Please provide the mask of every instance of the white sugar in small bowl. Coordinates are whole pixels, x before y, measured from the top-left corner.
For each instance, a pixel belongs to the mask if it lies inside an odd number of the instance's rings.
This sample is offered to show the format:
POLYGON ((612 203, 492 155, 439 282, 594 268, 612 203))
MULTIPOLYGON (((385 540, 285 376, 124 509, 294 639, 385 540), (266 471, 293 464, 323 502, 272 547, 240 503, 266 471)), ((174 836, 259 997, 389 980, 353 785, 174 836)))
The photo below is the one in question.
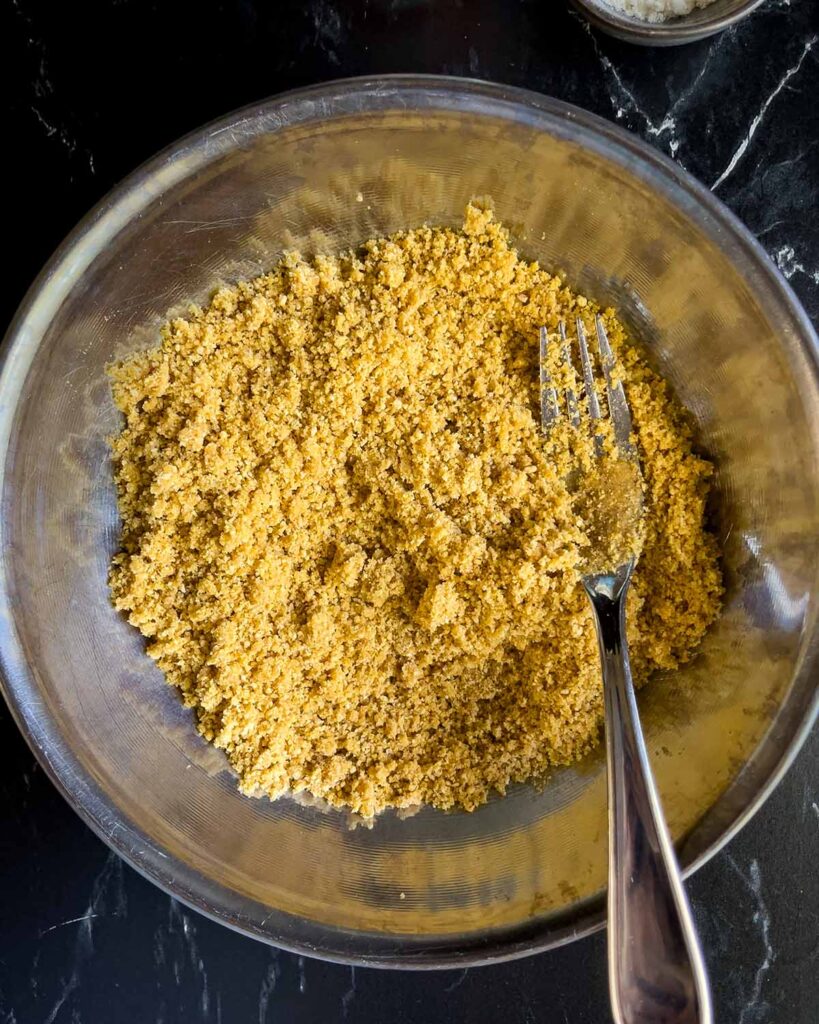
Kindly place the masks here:
POLYGON ((731 26, 749 14, 761 4, 762 0, 716 0, 704 7, 696 8, 688 14, 671 18, 663 22, 652 22, 625 14, 601 0, 572 0, 575 7, 580 10, 593 26, 619 39, 645 46, 671 46, 701 40, 731 26))

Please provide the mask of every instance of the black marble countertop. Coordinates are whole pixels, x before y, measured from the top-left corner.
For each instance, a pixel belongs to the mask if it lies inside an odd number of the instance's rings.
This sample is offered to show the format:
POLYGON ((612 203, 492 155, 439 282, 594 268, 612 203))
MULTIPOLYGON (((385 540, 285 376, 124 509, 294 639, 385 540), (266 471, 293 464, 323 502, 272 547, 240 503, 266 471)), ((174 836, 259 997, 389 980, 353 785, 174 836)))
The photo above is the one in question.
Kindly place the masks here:
MULTIPOLYGON (((176 137, 233 108, 294 86, 340 76, 405 71, 469 75, 527 87, 576 103, 636 132, 712 188, 760 238, 815 320, 819 321, 819 7, 817 0, 769 0, 747 20, 710 41, 670 50, 640 50, 595 34, 560 0, 199 0, 90 0, 78 5, 35 0, 4 0, 0 14, 0 58, 7 186, 4 212, 7 252, 1 315, 7 323, 33 276, 74 222, 124 174, 176 137)), ((56 793, 0 707, 0 1024, 173 1024, 177 1022, 366 1022, 370 1024, 477 1022, 572 1024, 609 1021, 602 935, 547 954, 498 967, 422 974, 353 969, 297 957, 246 939, 186 909, 134 873, 92 835, 56 793)), ((782 784, 749 826, 691 881, 690 890, 714 984, 717 1020, 726 1024, 815 1024, 819 1011, 819 734, 816 730, 782 784)))

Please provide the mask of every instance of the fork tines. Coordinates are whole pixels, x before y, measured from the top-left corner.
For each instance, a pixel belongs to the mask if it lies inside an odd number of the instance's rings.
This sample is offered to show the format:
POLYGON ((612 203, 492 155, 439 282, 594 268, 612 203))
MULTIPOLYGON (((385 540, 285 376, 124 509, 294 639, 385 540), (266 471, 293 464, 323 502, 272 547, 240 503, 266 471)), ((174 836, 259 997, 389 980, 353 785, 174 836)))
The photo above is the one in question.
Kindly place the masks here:
MULTIPOLYGON (((616 372, 616 358, 611 348, 602 319, 598 314, 595 318, 596 339, 615 443, 623 452, 631 454, 631 417, 622 383, 616 372)), ((545 431, 550 430, 561 414, 560 391, 555 387, 548 365, 550 337, 546 328, 540 328, 540 377, 542 426, 545 431)), ((575 326, 587 414, 592 423, 603 417, 595 385, 594 363, 583 321, 578 316, 575 326)), ((569 375, 561 390, 565 401, 566 414, 572 426, 578 428, 581 422, 581 407, 569 375)), ((570 371, 573 367, 571 347, 564 321, 559 321, 558 330, 561 363, 570 371)))

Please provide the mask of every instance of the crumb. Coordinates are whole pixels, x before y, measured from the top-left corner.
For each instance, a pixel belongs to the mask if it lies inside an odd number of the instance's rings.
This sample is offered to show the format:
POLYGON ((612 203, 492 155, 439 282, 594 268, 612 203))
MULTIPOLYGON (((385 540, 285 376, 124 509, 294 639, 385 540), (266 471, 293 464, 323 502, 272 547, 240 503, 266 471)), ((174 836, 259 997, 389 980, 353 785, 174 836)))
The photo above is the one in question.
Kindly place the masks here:
POLYGON ((607 451, 596 457, 589 471, 581 474, 574 486, 575 510, 583 523, 588 542, 585 552, 581 555, 580 566, 584 573, 604 573, 638 560, 644 543, 645 519, 643 512, 642 480, 637 462, 607 451))
MULTIPOLYGON (((201 734, 226 752, 245 793, 306 792, 369 819, 387 806, 473 809, 511 784, 574 762, 598 743, 603 710, 595 634, 579 573, 589 534, 566 480, 573 464, 572 440, 562 428, 544 437, 539 420, 538 329, 581 314, 591 322, 597 308, 546 271, 520 257, 490 212, 471 204, 461 230, 423 227, 369 242, 355 252, 307 261, 291 253, 266 276, 218 291, 207 306, 165 324, 159 345, 111 368, 113 393, 126 422, 112 445, 123 535, 109 575, 114 603, 149 640, 148 651, 195 712, 201 734)), ((643 545, 629 603, 629 639, 636 682, 689 659, 719 610, 721 583, 716 542, 703 524, 712 466, 694 453, 688 420, 608 310, 603 314, 629 399, 645 482, 643 545)))

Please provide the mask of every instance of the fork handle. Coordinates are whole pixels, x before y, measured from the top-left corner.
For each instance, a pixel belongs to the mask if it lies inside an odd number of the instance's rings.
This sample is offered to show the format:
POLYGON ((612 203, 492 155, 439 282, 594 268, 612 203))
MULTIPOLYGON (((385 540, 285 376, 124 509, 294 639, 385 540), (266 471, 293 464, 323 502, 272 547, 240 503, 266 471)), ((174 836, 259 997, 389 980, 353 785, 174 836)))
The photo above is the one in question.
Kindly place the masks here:
POLYGON ((586 586, 594 610, 601 659, 605 701, 609 834, 608 936, 609 987, 615 1024, 712 1024, 711 1002, 701 948, 654 782, 641 729, 632 680, 625 631, 625 600, 630 571, 621 578, 611 577, 610 587, 586 586))

